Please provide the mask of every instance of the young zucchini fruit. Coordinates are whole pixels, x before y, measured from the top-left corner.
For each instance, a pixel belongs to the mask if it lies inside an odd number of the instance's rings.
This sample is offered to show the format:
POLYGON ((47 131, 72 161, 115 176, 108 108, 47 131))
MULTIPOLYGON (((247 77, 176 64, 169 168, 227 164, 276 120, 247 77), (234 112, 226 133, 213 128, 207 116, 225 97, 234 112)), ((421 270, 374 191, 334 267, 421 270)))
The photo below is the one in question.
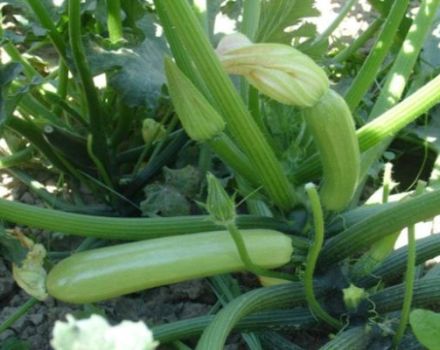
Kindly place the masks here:
MULTIPOLYGON (((50 295, 62 301, 73 303, 86 303, 95 302, 150 288, 208 276, 244 270, 244 265, 240 258, 233 240, 227 230, 181 236, 175 236, 117 245, 78 253, 62 261, 51 270, 47 279, 47 290, 50 295)), ((290 261, 293 250, 290 238, 282 233, 277 231, 262 229, 242 230, 242 235, 253 262, 264 268, 274 268, 282 266, 290 261)))
POLYGON ((360 171, 360 153, 358 141, 356 135, 355 127, 351 113, 344 99, 333 90, 329 90, 320 100, 317 104, 312 107, 303 110, 304 119, 313 137, 320 156, 323 169, 323 183, 320 191, 320 195, 323 206, 327 209, 334 211, 340 211, 348 205, 353 196, 356 189, 360 171))

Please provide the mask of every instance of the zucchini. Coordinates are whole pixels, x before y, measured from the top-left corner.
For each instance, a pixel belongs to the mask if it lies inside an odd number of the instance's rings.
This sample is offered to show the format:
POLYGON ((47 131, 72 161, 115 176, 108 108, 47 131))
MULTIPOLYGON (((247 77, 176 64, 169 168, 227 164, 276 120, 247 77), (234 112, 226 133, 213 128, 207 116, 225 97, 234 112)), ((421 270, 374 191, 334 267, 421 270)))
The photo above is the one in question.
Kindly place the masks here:
MULTIPOLYGON (((51 270, 47 279, 47 289, 49 294, 62 301, 73 303, 87 303, 100 301, 150 288, 202 277, 244 270, 244 265, 240 258, 233 240, 227 231, 215 231, 184 236, 168 237, 117 245, 78 253, 62 261, 51 270)), ((242 231, 242 235, 253 262, 264 268, 276 268, 289 262, 293 251, 292 243, 289 237, 277 231, 259 229, 242 231)))
POLYGON ((313 137, 320 156, 323 169, 323 183, 320 192, 321 200, 324 207, 329 210, 336 211, 341 211, 348 205, 354 194, 357 186, 360 172, 360 152, 353 119, 350 111, 345 101, 339 94, 330 89, 313 107, 304 109, 303 114, 306 123, 313 137))

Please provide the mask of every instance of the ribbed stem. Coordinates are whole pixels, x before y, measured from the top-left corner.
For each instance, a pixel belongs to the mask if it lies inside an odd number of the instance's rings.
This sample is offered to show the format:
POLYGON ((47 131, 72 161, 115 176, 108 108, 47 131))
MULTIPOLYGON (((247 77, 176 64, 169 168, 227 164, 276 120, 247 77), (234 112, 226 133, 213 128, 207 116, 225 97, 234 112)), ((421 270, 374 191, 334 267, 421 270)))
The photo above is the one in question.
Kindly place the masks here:
POLYGON ((189 5, 185 0, 155 0, 156 4, 161 3, 176 34, 190 54, 199 72, 227 123, 228 128, 234 138, 253 164, 260 176, 263 187, 277 205, 285 209, 291 208, 296 202, 295 193, 282 169, 280 162, 276 159, 275 155, 248 111, 229 78, 224 71, 219 60, 205 35, 189 5))
POLYGON ((370 121, 397 103, 401 98, 408 80, 412 72, 420 52, 434 20, 440 3, 440 0, 423 0, 412 25, 406 37, 401 49, 392 66, 388 74, 384 85, 379 96, 374 105, 373 109, 368 118, 370 121))
POLYGON ((321 253, 319 261, 320 266, 325 266, 340 261, 356 252, 362 248, 370 245, 380 239, 413 224, 430 218, 440 213, 440 190, 436 190, 396 204, 377 213, 354 225, 327 241, 321 253))
POLYGON ((241 24, 241 28, 240 32, 247 36, 251 41, 254 41, 256 33, 258 28, 260 16, 261 8, 261 0, 243 0, 243 19, 241 24))
POLYGON ((109 33, 109 38, 112 44, 118 43, 118 42, 123 39, 123 32, 121 16, 121 7, 120 0, 107 0, 107 25, 109 33))
POLYGON ((73 59, 84 93, 87 104, 88 119, 90 123, 90 131, 93 136, 93 147, 94 153, 107 169, 109 164, 109 160, 107 150, 106 136, 103 128, 104 122, 100 102, 87 61, 82 41, 81 30, 81 25, 80 0, 69 0, 68 4, 69 22, 69 40, 73 59))
MULTIPOLYGON (((423 0, 414 21, 406 37, 401 49, 388 74, 383 88, 367 120, 372 120, 382 113, 396 104, 401 98, 406 87, 425 41, 436 15, 440 2, 439 0, 423 0)), ((386 137, 377 145, 368 151, 368 156, 362 160, 363 169, 369 169, 381 156, 392 141, 392 137, 386 137)), ((360 183, 364 183, 368 175, 368 171, 364 171, 361 175, 360 183)))
MULTIPOLYGON (((264 329, 264 328, 277 329, 304 329, 316 324, 316 320, 308 310, 296 308, 291 310, 283 310, 267 311, 248 316, 239 321, 233 329, 246 331, 264 329)), ((178 339, 186 339, 201 334, 206 327, 214 320, 215 315, 206 315, 186 320, 178 321, 158 326, 152 328, 154 339, 162 343, 166 343, 178 339)))
POLYGON ((173 26, 168 17, 162 1, 156 1, 155 4, 156 8, 156 12, 159 17, 162 24, 165 35, 170 46, 171 51, 176 62, 179 68, 192 82, 200 91, 207 92, 203 88, 203 84, 199 74, 194 68, 191 58, 180 40, 178 35, 174 29, 173 31, 173 26))
MULTIPOLYGON (((408 256, 408 247, 404 246, 391 253, 389 257, 376 269, 369 275, 355 281, 355 284, 361 287, 370 287, 375 284, 380 280, 384 281, 386 283, 391 280, 395 279, 403 273, 406 267, 408 256)), ((416 245, 416 260, 415 264, 418 265, 423 263, 427 260, 434 258, 440 254, 440 234, 433 234, 433 235, 423 238, 417 240, 416 245)))
POLYGON ((440 75, 439 75, 416 92, 391 109, 381 115, 358 130, 357 133, 361 151, 367 150, 385 139, 394 135, 400 130, 406 126, 439 102, 440 98, 440 75))
POLYGON ((231 167, 233 171, 242 176, 254 186, 260 186, 260 180, 259 176, 255 172, 252 165, 249 160, 242 152, 233 142, 226 134, 222 134, 208 141, 207 143, 212 149, 221 159, 226 164, 231 167))
MULTIPOLYGON (((83 215, 42 208, 16 202, 0 199, 0 218, 4 220, 33 227, 87 237, 88 236, 107 239, 136 240, 165 236, 208 231, 220 230, 223 228, 212 223, 208 216, 199 216, 155 218, 123 218, 83 215)), ((265 228, 289 232, 289 226, 285 223, 272 218, 251 216, 238 216, 237 224, 241 228, 265 228)), ((298 238, 298 241, 303 243, 302 248, 309 246, 306 240, 298 238)))
MULTIPOLYGON (((405 282, 382 290, 370 296, 369 299, 375 307, 375 310, 380 313, 398 310, 402 307, 404 294, 406 289, 405 282)), ((415 281, 413 291, 413 307, 422 307, 437 304, 440 300, 440 277, 431 277, 433 278, 420 279, 415 281)))
POLYGON ((401 0, 399 1, 395 1, 390 11, 375 45, 368 56, 353 82, 347 91, 345 97, 347 103, 351 110, 354 111, 374 81, 382 63, 387 55, 392 45, 399 26, 407 11, 409 0, 401 0))
POLYGON ((255 312, 267 310, 273 308, 286 308, 305 301, 304 289, 302 283, 293 282, 273 287, 257 289, 242 295, 231 302, 216 315, 214 319, 204 331, 200 339, 196 349, 201 350, 220 350, 224 349, 224 344, 228 335, 237 323, 246 316, 255 312))
POLYGON ((65 43, 60 33, 57 29, 49 13, 40 0, 27 0, 28 5, 29 4, 40 23, 48 32, 48 35, 55 47, 55 48, 62 59, 66 62, 68 62, 67 58, 66 49, 65 43))

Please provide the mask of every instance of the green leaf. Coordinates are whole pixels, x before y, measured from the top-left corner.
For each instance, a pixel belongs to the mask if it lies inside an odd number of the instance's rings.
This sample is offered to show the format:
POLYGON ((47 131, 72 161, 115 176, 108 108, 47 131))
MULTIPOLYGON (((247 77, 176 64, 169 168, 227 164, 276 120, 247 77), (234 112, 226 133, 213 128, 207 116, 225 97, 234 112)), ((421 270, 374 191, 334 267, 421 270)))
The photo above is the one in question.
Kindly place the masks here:
POLYGON ((10 64, 0 66, 0 125, 4 121, 7 115, 15 109, 15 102, 12 107, 10 101, 8 98, 8 92, 10 84, 17 76, 21 73, 22 69, 21 65, 17 63, 8 63, 10 64))
MULTIPOLYGON (((125 47, 115 50, 107 49, 97 46, 89 47, 88 59, 94 76, 105 72, 108 73, 108 82, 122 97, 125 103, 131 107, 140 106, 145 107, 154 108, 161 93, 161 88, 165 82, 165 77, 163 69, 163 58, 168 52, 165 41, 160 37, 155 37, 154 34, 148 33, 145 38, 139 45, 132 47, 125 47)), ((147 16, 142 20, 145 21, 152 21, 151 17, 147 16)), ((149 22, 144 30, 148 32, 150 28, 149 22)))
POLYGON ((316 34, 316 29, 308 24, 306 28, 303 30, 299 28, 292 32, 286 32, 285 29, 298 24, 302 18, 307 17, 319 16, 319 11, 314 8, 314 0, 262 0, 262 8, 260 22, 258 32, 256 37, 258 42, 277 42, 289 44, 291 43, 293 37, 303 36, 312 37, 316 34))
POLYGON ((175 216, 184 216, 190 214, 190 205, 186 199, 178 190, 173 187, 159 184, 153 184, 146 186, 144 190, 146 199, 139 204, 142 211, 142 215, 151 217, 162 216, 166 217, 175 216))
POLYGON ((416 309, 411 312, 410 317, 410 323, 413 331, 415 335, 422 345, 426 347, 429 350, 440 350, 440 313, 436 313, 432 311, 420 309, 416 309))
POLYGON ((175 188, 181 193, 187 197, 192 198, 196 196, 200 189, 201 180, 202 180, 200 171, 196 168, 190 165, 188 165, 183 168, 179 169, 172 169, 165 167, 163 169, 164 176, 166 185, 171 186, 175 188))

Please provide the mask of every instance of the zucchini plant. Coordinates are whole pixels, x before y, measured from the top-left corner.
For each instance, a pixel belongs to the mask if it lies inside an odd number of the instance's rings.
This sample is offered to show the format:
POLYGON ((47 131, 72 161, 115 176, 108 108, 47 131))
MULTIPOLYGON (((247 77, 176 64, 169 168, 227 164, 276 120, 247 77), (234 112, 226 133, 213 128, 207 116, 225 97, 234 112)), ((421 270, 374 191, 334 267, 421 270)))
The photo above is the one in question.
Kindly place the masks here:
MULTIPOLYGON (((32 63, 8 42, 5 49, 16 62, 1 69, 11 77, 4 88, 20 99, 9 98, 3 136, 12 151, 18 138, 16 150, 2 159, 4 166, 15 167, 37 154, 51 164, 52 170, 76 183, 87 184, 112 209, 91 214, 90 208, 59 202, 48 209, 0 199, 0 219, 19 224, 86 237, 78 252, 50 255, 46 285, 49 295, 66 303, 92 303, 191 279, 209 277, 220 300, 214 314, 152 327, 155 339, 164 344, 198 337, 196 350, 223 349, 230 333, 238 329, 251 349, 262 349, 262 343, 278 348, 298 348, 288 331, 299 329, 319 336, 322 349, 404 348, 416 339, 408 325, 412 308, 427 308, 440 302, 440 278, 424 272, 423 263, 440 253, 440 240, 436 235, 416 241, 415 225, 440 214, 440 191, 435 170, 421 182, 397 194, 390 194, 391 172, 384 184, 372 181, 369 175, 382 169, 382 158, 395 137, 405 139, 410 126, 440 101, 440 76, 416 73, 426 66, 419 59, 423 42, 433 27, 440 0, 423 0, 408 29, 408 1, 371 1, 378 17, 374 26, 347 48, 334 46, 327 52, 330 37, 355 1, 350 1, 323 34, 310 33, 310 24, 301 24, 298 14, 314 15, 313 1, 245 0, 236 21, 238 33, 219 39, 213 35, 213 15, 221 9, 217 1, 195 2, 184 0, 108 1, 104 16, 95 15, 79 0, 68 0, 55 24, 50 19, 53 14, 39 1, 27 0, 30 9, 46 32, 59 57, 59 68, 54 75, 41 76, 32 63), (204 180, 190 196, 189 216, 135 218, 126 205, 138 209, 140 188, 161 179, 158 172, 167 164, 197 166, 204 180), (160 58, 156 84, 162 89, 141 91, 157 95, 154 107, 139 104, 139 95, 133 92, 139 83, 121 84, 133 95, 127 96, 120 84, 139 62, 133 56, 118 62, 117 53, 153 47, 160 58), (266 285, 243 293, 225 285, 224 280, 233 281, 236 272, 247 272, 266 285), (104 56, 116 61, 104 70, 110 86, 98 90, 94 81, 104 56), (392 252, 396 234, 408 227, 408 246, 392 252), (369 191, 378 190, 384 199, 382 204, 368 205, 369 191), (164 36, 157 40, 145 26, 159 23, 164 36), (361 266, 372 251, 381 252, 369 268, 361 266), (195 153, 195 160, 175 156, 181 148, 195 153), (367 41, 374 42, 367 58, 359 50, 367 41), (87 45, 82 30, 95 41, 87 45), (41 79, 46 83, 33 86, 32 79, 41 79), (300 29, 286 32, 285 28, 298 25, 300 29), (23 75, 13 69, 22 65, 23 75), (349 78, 348 70, 357 72, 349 78)), ((23 263, 23 250, 20 256, 9 254, 15 264, 23 263)), ((0 244, 12 248, 7 236, 0 236, 0 244)), ((23 181, 32 182, 29 178, 11 167, 23 181)))

